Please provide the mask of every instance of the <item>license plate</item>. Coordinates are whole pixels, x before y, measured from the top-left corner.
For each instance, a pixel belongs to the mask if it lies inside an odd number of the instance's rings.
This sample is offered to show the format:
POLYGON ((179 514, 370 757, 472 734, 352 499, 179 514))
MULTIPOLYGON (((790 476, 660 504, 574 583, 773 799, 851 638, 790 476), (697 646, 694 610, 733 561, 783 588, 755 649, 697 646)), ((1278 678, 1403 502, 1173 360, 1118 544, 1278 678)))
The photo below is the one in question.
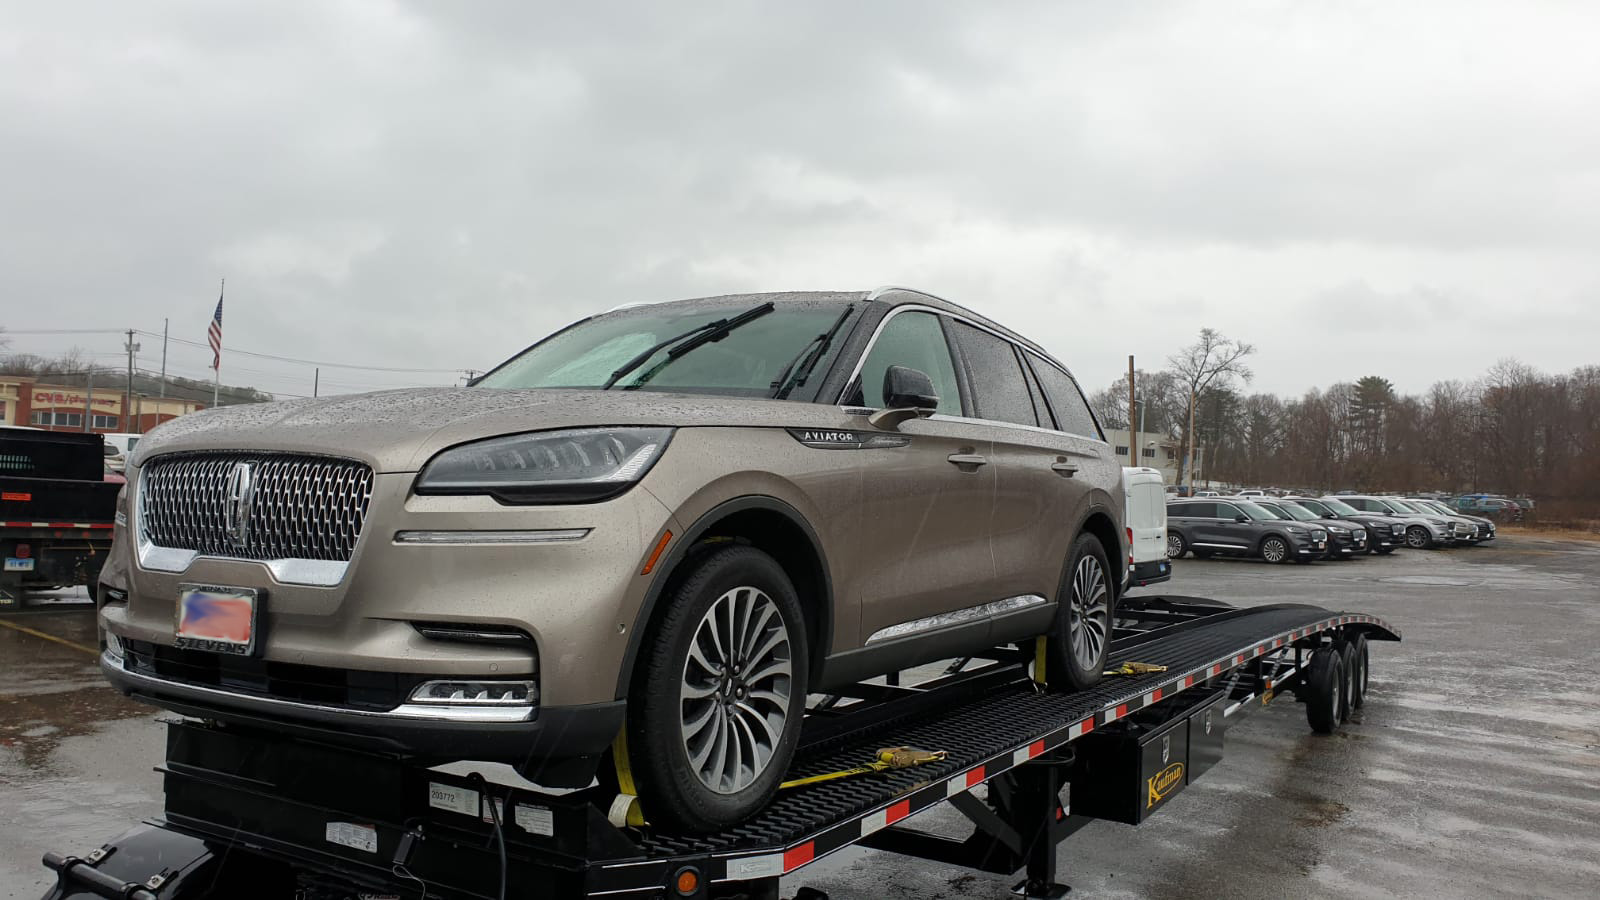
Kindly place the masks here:
POLYGON ((15 558, 7 557, 4 563, 4 571, 34 571, 35 565, 35 559, 31 558, 15 558))
POLYGON ((175 645, 180 648, 201 650, 236 655, 250 655, 254 647, 258 591, 251 589, 206 585, 181 585, 177 606, 177 625, 175 645))

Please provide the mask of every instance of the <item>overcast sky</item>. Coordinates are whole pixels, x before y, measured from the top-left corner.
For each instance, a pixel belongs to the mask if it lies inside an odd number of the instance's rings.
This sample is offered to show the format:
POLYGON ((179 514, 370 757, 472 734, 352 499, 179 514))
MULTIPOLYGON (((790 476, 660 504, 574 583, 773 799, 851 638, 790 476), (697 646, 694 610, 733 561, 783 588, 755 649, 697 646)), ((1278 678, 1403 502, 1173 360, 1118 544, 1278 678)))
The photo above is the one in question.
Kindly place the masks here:
MULTIPOLYGON (((624 302, 764 290, 914 285, 974 307, 1043 342, 1095 390, 1119 376, 1130 352, 1154 368, 1205 325, 1258 345, 1256 388, 1285 394, 1377 373, 1414 392, 1441 378, 1471 379, 1505 355, 1554 371, 1600 360, 1600 3, 1558 3, 793 3, 42 2, 5 0, 0 21, 0 324, 12 329, 135 327, 200 342, 224 275, 228 345, 285 356, 393 367, 483 369, 571 319, 624 302)), ((287 394, 310 393, 311 368, 225 354, 224 379, 287 394)), ((56 352, 74 344, 114 364, 120 335, 12 335, 12 351, 56 352)), ((323 370, 324 391, 452 381, 449 374, 323 370)), ((172 371, 209 378, 209 351, 174 344, 172 371)), ((159 340, 142 339, 141 367, 159 367, 159 340)))

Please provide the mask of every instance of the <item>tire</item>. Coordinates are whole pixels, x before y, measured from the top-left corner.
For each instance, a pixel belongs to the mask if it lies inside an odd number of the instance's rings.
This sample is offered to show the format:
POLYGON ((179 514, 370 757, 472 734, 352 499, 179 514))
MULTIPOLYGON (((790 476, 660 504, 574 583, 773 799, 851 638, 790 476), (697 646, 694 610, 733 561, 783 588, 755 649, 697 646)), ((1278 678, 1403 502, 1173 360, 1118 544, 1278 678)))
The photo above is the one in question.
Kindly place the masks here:
POLYGON ((1433 540, 1428 530, 1421 526, 1411 526, 1406 529, 1405 537, 1407 546, 1412 549, 1427 549, 1433 540))
POLYGON ((1111 638, 1111 627, 1115 601, 1114 585, 1104 549, 1094 535, 1082 534, 1075 543, 1059 589, 1056 625, 1048 643, 1047 664, 1047 680, 1052 688, 1066 692, 1084 690, 1096 684, 1103 676, 1111 638))
POLYGON ((1304 677, 1303 698, 1306 704, 1308 723, 1315 734, 1331 734, 1340 722, 1340 708, 1343 703, 1344 682, 1340 655, 1332 647, 1323 647, 1313 652, 1304 677))
POLYGON ((1354 699, 1358 674, 1358 666, 1353 642, 1347 640, 1335 645, 1339 648, 1342 683, 1341 698, 1339 706, 1339 721, 1343 723, 1348 722, 1354 707, 1354 699))
POLYGON ((1354 688, 1350 702, 1351 708, 1358 709, 1363 708, 1370 678, 1370 657, 1367 638, 1364 634, 1359 634, 1353 643, 1354 649, 1353 657, 1357 668, 1356 676, 1352 681, 1354 688))
POLYGON ((1177 532, 1169 530, 1167 536, 1167 559, 1178 559, 1182 557, 1187 550, 1187 543, 1181 534, 1177 532))
POLYGON ((784 778, 799 739, 808 683, 808 650, 803 612, 792 582, 774 559, 753 547, 731 546, 704 555, 671 592, 660 618, 652 626, 628 697, 627 730, 631 768, 644 813, 656 827, 675 832, 708 833, 739 824, 767 806, 784 778))
POLYGON ((1287 540, 1277 535, 1268 535, 1261 543, 1259 550, 1262 559, 1270 563, 1277 564, 1287 562, 1290 557, 1290 547, 1287 540))
POLYGON ((1386 556, 1392 554, 1396 548, 1392 546, 1388 547, 1384 547, 1376 548, 1373 552, 1377 554, 1386 556))

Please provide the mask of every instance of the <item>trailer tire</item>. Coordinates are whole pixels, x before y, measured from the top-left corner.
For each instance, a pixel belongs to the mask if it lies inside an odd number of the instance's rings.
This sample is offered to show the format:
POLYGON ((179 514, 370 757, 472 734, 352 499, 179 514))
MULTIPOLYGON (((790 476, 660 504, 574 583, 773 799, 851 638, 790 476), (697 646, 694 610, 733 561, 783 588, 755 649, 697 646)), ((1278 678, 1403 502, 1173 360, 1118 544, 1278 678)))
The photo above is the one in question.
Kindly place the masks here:
POLYGON ((1304 688, 1303 697, 1306 703, 1308 724, 1316 734, 1331 734, 1340 723, 1340 709, 1343 703, 1344 685, 1341 656, 1334 647, 1322 647, 1312 653, 1304 678, 1304 688))
POLYGON ((1363 707, 1370 675, 1370 658, 1367 637, 1363 634, 1358 634, 1353 643, 1356 673, 1352 681, 1354 687, 1351 699, 1352 708, 1359 709, 1363 707))
POLYGON ((1344 723, 1349 722, 1354 706, 1354 700, 1358 689, 1357 684, 1359 668, 1353 640, 1345 640, 1337 644, 1340 660, 1340 667, 1342 679, 1342 694, 1339 706, 1339 722, 1344 723))

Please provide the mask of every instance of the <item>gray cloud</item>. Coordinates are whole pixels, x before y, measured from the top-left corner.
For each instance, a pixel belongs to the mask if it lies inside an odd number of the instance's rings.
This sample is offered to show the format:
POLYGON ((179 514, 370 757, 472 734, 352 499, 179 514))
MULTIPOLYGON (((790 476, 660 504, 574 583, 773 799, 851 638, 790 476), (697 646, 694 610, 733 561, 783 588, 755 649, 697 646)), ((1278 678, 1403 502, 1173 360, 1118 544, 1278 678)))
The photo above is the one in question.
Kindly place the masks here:
MULTIPOLYGON (((1511 354, 1554 369, 1592 361, 1600 267, 1591 251, 1600 237, 1600 64, 1586 45, 1600 14, 1581 4, 1250 5, 1219 16, 1213 4, 711 4, 698 6, 494 3, 315 3, 250 6, 171 2, 140 4, 11 4, 0 50, 0 291, 8 327, 138 327, 202 339, 218 277, 229 277, 228 343, 271 353, 381 365, 482 368, 575 317, 622 302, 749 290, 915 284, 980 308, 1051 345, 1091 385, 1114 379, 1131 351, 1154 364, 1205 325, 1260 344, 1258 387, 1289 392, 1374 371, 1413 391, 1511 354), (1347 344, 1341 369, 1309 365, 1299 343, 1328 334, 1347 344), (1414 353, 1368 352, 1364 347, 1404 339, 1414 353)), ((306 368, 229 356, 225 376, 289 394, 307 390, 306 368)), ((323 378, 339 391, 422 377, 348 371, 323 378)), ((173 366, 204 374, 205 350, 175 349, 173 366)), ((13 349, 55 349, 62 340, 17 336, 13 349)), ((113 353, 121 343, 110 335, 85 349, 113 353)))

